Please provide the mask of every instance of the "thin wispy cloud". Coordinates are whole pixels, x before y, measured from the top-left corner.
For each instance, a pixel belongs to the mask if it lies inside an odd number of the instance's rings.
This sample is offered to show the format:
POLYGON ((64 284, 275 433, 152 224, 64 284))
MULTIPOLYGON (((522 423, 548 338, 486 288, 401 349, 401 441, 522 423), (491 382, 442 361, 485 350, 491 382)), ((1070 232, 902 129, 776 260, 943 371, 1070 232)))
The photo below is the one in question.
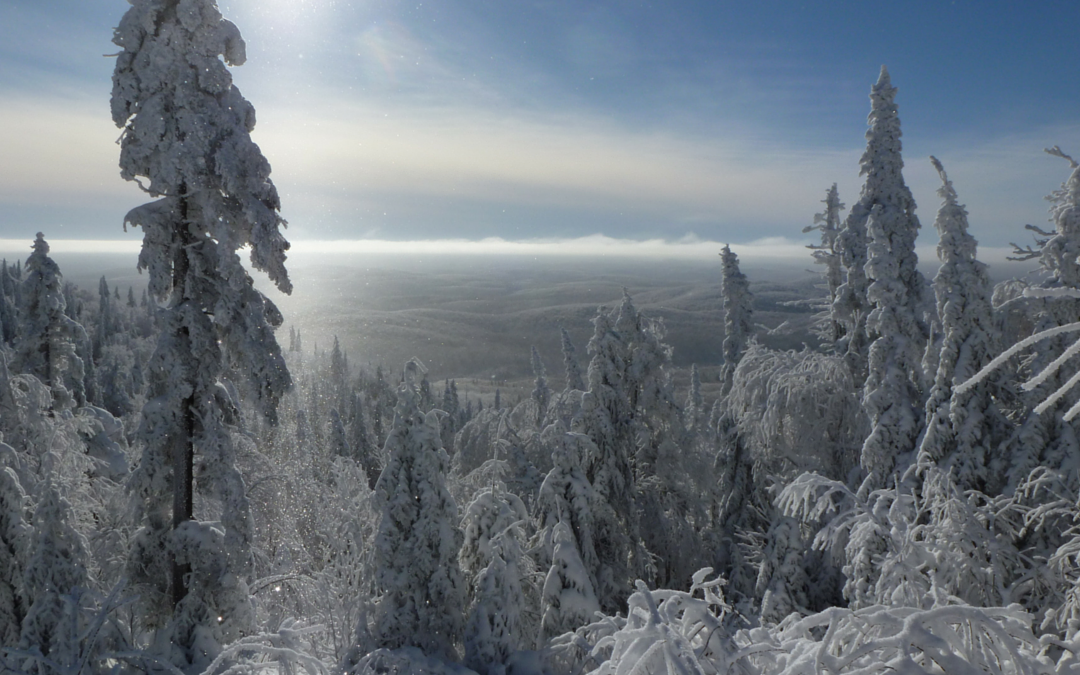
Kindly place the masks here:
POLYGON ((78 97, 33 97, 5 92, 0 110, 0 155, 4 158, 0 165, 0 204, 84 204, 88 201, 109 201, 131 193, 130 186, 119 179, 117 138, 121 132, 112 123, 107 107, 99 101, 78 97))
MULTIPOLYGON (((676 7, 587 7, 559 2, 483 6, 455 0, 435 4, 222 0, 221 7, 248 39, 249 64, 233 71, 236 83, 259 111, 254 137, 273 164, 291 239, 527 239, 600 234, 617 239, 676 241, 687 235, 738 243, 766 236, 800 239, 830 184, 838 182, 843 202, 857 201, 869 88, 882 61, 889 64, 899 88, 908 179, 919 205, 924 241, 931 241, 938 180, 924 158, 933 153, 944 161, 970 213, 973 231, 982 243, 998 246, 1023 237, 1023 222, 1045 223, 1043 196, 1060 184, 1064 169, 1040 153, 1044 145, 1080 146, 1080 125, 1065 124, 1054 112, 1067 92, 1049 91, 1041 102, 1016 103, 1055 63, 1041 42, 1019 52, 1008 46, 975 62, 941 48, 937 38, 960 30, 973 45, 992 37, 953 6, 927 9, 916 16, 891 6, 769 12, 749 7, 677 2, 676 7), (875 16, 886 17, 893 27, 876 38, 855 30, 843 44, 827 45, 812 36, 875 16), (1001 106, 989 106, 980 80, 990 58, 1000 72, 1001 106), (1028 77, 1014 64, 1014 52, 1031 59, 1028 77)), ((20 0, 0 8, 0 92, 6 104, 0 112, 0 205, 4 210, 0 234, 44 232, 69 237, 122 237, 122 215, 147 197, 117 176, 117 134, 108 115, 111 28, 124 9, 64 0, 44 4, 20 0)), ((1039 9, 1010 18, 1011 22, 1038 21, 1039 9)))

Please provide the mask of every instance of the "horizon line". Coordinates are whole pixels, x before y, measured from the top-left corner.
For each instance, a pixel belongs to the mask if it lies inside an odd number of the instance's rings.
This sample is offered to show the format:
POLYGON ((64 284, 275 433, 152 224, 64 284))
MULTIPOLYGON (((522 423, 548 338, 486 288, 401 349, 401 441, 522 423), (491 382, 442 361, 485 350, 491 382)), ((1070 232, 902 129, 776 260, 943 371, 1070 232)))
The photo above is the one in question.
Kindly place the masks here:
MULTIPOLYGON (((599 234, 578 237, 511 240, 495 237, 472 240, 459 238, 408 240, 366 239, 301 239, 290 242, 289 256, 328 255, 389 255, 456 256, 460 255, 493 256, 650 258, 669 258, 706 261, 714 259, 726 244, 740 257, 751 261, 765 259, 802 259, 813 265, 807 240, 795 240, 784 237, 768 237, 741 243, 720 242, 685 236, 677 240, 653 239, 621 239, 599 234)), ((138 254, 143 244, 140 240, 108 239, 49 239, 50 252, 64 254, 138 254)), ((1022 265, 1006 258, 1013 251, 1006 247, 979 247, 979 257, 985 264, 1022 265)), ((0 238, 0 254, 30 254, 32 240, 0 238)), ((933 265, 937 261, 936 244, 915 247, 920 262, 933 265)))

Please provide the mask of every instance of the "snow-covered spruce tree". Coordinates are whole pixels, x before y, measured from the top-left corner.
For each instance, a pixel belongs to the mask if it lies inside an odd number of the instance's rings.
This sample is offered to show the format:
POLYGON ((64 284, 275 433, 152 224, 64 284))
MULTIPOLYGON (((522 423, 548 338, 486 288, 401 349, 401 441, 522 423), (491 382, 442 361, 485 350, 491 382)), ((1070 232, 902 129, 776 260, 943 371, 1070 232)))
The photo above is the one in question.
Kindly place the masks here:
POLYGON ((927 333, 921 316, 925 281, 916 268, 917 259, 912 246, 920 224, 914 213, 915 203, 902 177, 901 134, 895 99, 896 88, 892 84, 887 70, 883 65, 878 82, 871 89, 871 111, 868 118, 867 147, 860 161, 860 175, 867 176, 858 202, 852 207, 839 238, 842 260, 847 276, 834 304, 845 326, 847 359, 860 386, 868 372, 869 348, 876 336, 873 328, 864 328, 875 303, 869 287, 877 280, 866 267, 871 261, 869 246, 874 237, 867 227, 873 209, 880 205, 885 222, 879 224, 886 239, 878 238, 880 268, 882 249, 888 250, 895 259, 895 271, 889 273, 890 278, 896 277, 903 286, 905 304, 915 308, 921 336, 917 340, 920 358, 927 333))
POLYGON ((457 507, 446 486, 449 459, 441 444, 439 420, 440 411, 420 412, 418 386, 424 369, 413 359, 406 368, 406 379, 399 391, 393 426, 383 448, 388 460, 376 486, 376 497, 383 506, 374 546, 375 583, 379 598, 375 613, 373 634, 379 647, 394 649, 406 646, 418 647, 430 656, 453 659, 462 633, 466 586, 458 564, 458 556, 464 537, 458 526, 457 507))
POLYGON ((867 271, 873 278, 868 292, 873 308, 867 322, 868 334, 872 340, 868 361, 868 375, 865 385, 863 403, 871 424, 871 431, 863 445, 860 462, 867 475, 866 490, 890 485, 898 472, 902 473, 911 460, 924 421, 919 410, 922 406, 922 395, 920 390, 922 357, 925 341, 919 341, 921 329, 905 285, 898 277, 897 245, 890 245, 892 224, 884 207, 877 205, 868 222, 871 241, 867 271))
POLYGON ((25 565, 25 592, 30 605, 22 624, 19 647, 24 652, 39 652, 55 664, 55 669, 29 658, 23 666, 24 672, 51 675, 78 671, 85 646, 80 644, 86 624, 84 596, 90 589, 87 545, 83 536, 75 529, 70 506, 51 482, 46 482, 34 513, 30 556, 25 565))
POLYGON ((523 548, 524 533, 523 528, 529 517, 522 501, 497 481, 491 487, 481 491, 468 506, 462 523, 466 537, 459 556, 463 571, 472 578, 472 602, 465 628, 465 660, 469 666, 481 673, 503 673, 510 654, 520 649, 534 646, 525 642, 537 634, 535 587, 531 587, 532 565, 523 548))
POLYGON ((506 532, 512 537, 524 537, 523 525, 529 518, 525 505, 517 495, 507 491, 505 486, 496 480, 491 486, 481 489, 466 508, 461 523, 464 538, 459 555, 460 566, 467 578, 474 579, 491 561, 495 553, 495 539, 506 532))
POLYGON ((53 409, 63 410, 84 404, 84 364, 76 353, 76 344, 86 340, 86 333, 82 326, 67 316, 62 276, 57 265, 48 255, 50 249, 42 233, 37 233, 32 252, 26 263, 26 273, 22 283, 19 330, 16 345, 14 369, 18 372, 36 376, 49 387, 53 395, 53 409))
POLYGON ((546 369, 538 351, 535 346, 531 346, 531 366, 535 381, 534 389, 531 393, 532 399, 535 401, 537 409, 537 417, 535 421, 537 428, 542 427, 544 418, 546 414, 548 405, 551 399, 552 393, 546 381, 546 369))
POLYGON ((505 673, 511 655, 520 649, 526 633, 522 626, 522 612, 526 609, 525 596, 522 590, 520 571, 516 565, 506 562, 500 550, 476 578, 476 600, 470 612, 465 631, 465 663, 482 675, 501 675, 505 673))
POLYGON ((596 547, 603 567, 614 574, 609 580, 598 579, 597 592, 603 609, 612 610, 624 601, 634 579, 652 579, 655 573, 640 527, 639 479, 661 477, 663 485, 670 485, 682 466, 681 451, 676 442, 683 436, 680 415, 665 368, 670 361, 671 349, 663 341, 663 324, 639 313, 625 290, 623 302, 617 310, 609 313, 601 309, 594 321, 594 335, 590 341, 589 390, 582 398, 582 409, 573 429, 589 436, 596 448, 585 464, 586 474, 600 497, 609 504, 621 522, 618 536, 596 547))
POLYGON ((352 457, 352 451, 349 443, 344 425, 336 408, 331 408, 329 412, 329 422, 328 447, 331 457, 335 456, 352 457))
POLYGON ((695 362, 691 368, 690 384, 686 402, 684 406, 684 425, 689 433, 701 433, 701 426, 704 422, 706 415, 704 401, 701 391, 701 381, 698 367, 695 362))
POLYGON ((29 558, 28 550, 31 543, 32 529, 29 522, 29 501, 14 470, 7 464, 16 460, 15 450, 0 441, 0 523, 0 645, 16 645, 19 641, 22 623, 28 608, 28 598, 25 588, 24 567, 29 558))
POLYGON ((110 305, 109 290, 106 278, 102 276, 99 282, 99 294, 98 317, 94 334, 93 355, 93 360, 101 360, 102 350, 112 333, 113 320, 110 305))
MULTIPOLYGON (((729 591, 736 602, 745 603, 755 595, 755 576, 740 541, 747 532, 763 531, 767 525, 762 522, 762 514, 768 510, 768 502, 762 499, 761 491, 756 488, 754 478, 754 458, 747 440, 741 432, 737 410, 730 404, 737 399, 739 390, 735 388, 736 396, 731 397, 731 391, 715 403, 709 424, 710 432, 715 433, 715 456, 711 474, 715 476, 716 483, 711 496, 710 523, 706 533, 713 553, 713 566, 730 582, 729 591)), ((756 345, 750 350, 751 354, 758 349, 756 345)))
POLYGON ((843 334, 836 344, 836 351, 842 354, 857 384, 861 388, 866 378, 868 339, 866 332, 866 319, 869 312, 867 293, 868 282, 865 271, 867 256, 868 239, 865 220, 853 218, 850 213, 838 237, 839 252, 845 275, 843 284, 838 288, 832 312, 840 320, 843 334))
POLYGON ((953 384, 966 381, 988 364, 1001 351, 991 301, 991 286, 986 266, 976 259, 977 242, 968 231, 966 207, 958 203, 957 194, 942 165, 935 157, 930 158, 941 178, 943 186, 937 191, 943 202, 934 224, 939 233, 938 258, 942 263, 933 282, 942 331, 938 365, 926 407, 926 429, 919 450, 919 464, 935 463, 945 471, 951 471, 953 480, 961 490, 995 491, 1001 488, 1004 463, 995 457, 995 452, 1007 429, 1007 422, 997 408, 993 383, 985 382, 961 394, 953 393, 953 384))
POLYGON ((1015 245, 1018 253, 1029 259, 1038 257, 1043 268, 1052 275, 1054 285, 1063 287, 1080 288, 1080 163, 1062 151, 1058 145, 1045 150, 1049 154, 1062 158, 1069 162, 1072 170, 1069 177, 1060 188, 1049 195, 1051 219, 1055 226, 1054 230, 1048 232, 1031 225, 1026 227, 1043 238, 1037 240, 1038 249, 1021 249, 1015 245))
POLYGON ((749 290, 749 283, 746 277, 739 269, 738 257, 726 244, 721 253, 722 268, 721 289, 725 316, 724 321, 725 334, 722 347, 724 362, 721 378, 723 396, 730 391, 734 371, 743 352, 754 333, 752 317, 752 295, 749 290))
POLYGON ((576 349, 572 342, 568 331, 564 327, 561 330, 561 342, 566 378, 566 390, 579 390, 584 391, 586 387, 576 355, 576 349))
POLYGON ((793 612, 805 612, 809 606, 808 593, 809 582, 802 557, 808 547, 802 538, 800 524, 795 518, 778 515, 769 530, 757 579, 757 586, 755 592, 761 603, 761 619, 766 622, 778 623, 793 612))
POLYGON ((614 572, 602 568, 597 549, 601 539, 617 536, 619 529, 612 508, 597 494, 581 466, 586 457, 596 451, 593 442, 585 435, 567 432, 559 421, 544 429, 541 435, 543 445, 551 449, 552 469, 547 473, 539 490, 534 509, 534 519, 537 531, 532 544, 531 554, 541 568, 551 565, 555 544, 555 528, 561 523, 565 524, 575 540, 575 549, 590 579, 590 588, 595 589, 599 582, 614 577, 614 572))
POLYGON ((160 317, 160 336, 149 366, 150 389, 139 433, 145 444, 143 456, 128 485, 141 504, 142 529, 136 536, 128 567, 133 585, 140 591, 148 626, 164 626, 172 616, 173 659, 193 669, 209 663, 219 645, 250 629, 251 608, 244 584, 251 568, 251 526, 243 479, 235 465, 229 426, 236 421, 234 404, 219 381, 226 369, 246 375, 255 409, 275 422, 276 404, 291 381, 272 331, 283 319, 275 306, 256 289, 236 252, 247 245, 254 268, 264 271, 282 292, 292 292, 284 263, 288 244, 278 228, 284 226, 268 163, 249 135, 255 124, 255 111, 233 84, 227 65, 241 65, 245 59, 245 46, 236 26, 222 17, 213 0, 134 0, 113 36, 121 49, 113 76, 112 111, 114 122, 122 128, 120 174, 159 199, 129 211, 124 222, 145 231, 138 267, 149 270, 149 294, 166 305, 160 317), (196 474, 202 491, 218 503, 217 526, 193 521, 193 485, 196 474), (182 561, 205 555, 218 545, 224 547, 200 565, 206 574, 190 574, 182 561))
MULTIPOLYGON (((693 570, 681 570, 680 556, 684 552, 700 553, 693 530, 705 517, 692 517, 690 513, 699 503, 688 495, 694 485, 686 463, 685 434, 681 411, 676 404, 667 368, 671 358, 671 349, 664 341, 664 324, 637 311, 626 293, 619 311, 608 316, 606 324, 597 318, 597 331, 589 347, 593 357, 589 370, 590 388, 582 400, 582 429, 591 437, 600 454, 586 465, 591 483, 624 523, 625 541, 631 545, 630 565, 631 578, 672 585, 683 584, 693 570), (619 485, 611 480, 618 475, 619 455, 633 452, 627 459, 629 499, 619 496, 619 485)), ((603 607, 608 607, 603 580, 596 587, 603 607)), ((629 589, 624 587, 617 600, 621 603, 629 589)))
POLYGON ((828 191, 824 201, 825 211, 814 215, 814 224, 803 229, 804 234, 814 230, 820 230, 822 243, 808 246, 811 250, 815 263, 825 265, 824 275, 828 292, 826 312, 827 316, 824 320, 822 333, 824 338, 834 345, 843 335, 843 326, 838 315, 835 304, 840 288, 843 283, 843 259, 840 239, 841 227, 840 212, 846 207, 839 200, 837 185, 834 183, 828 191))
POLYGON ((868 280, 867 297, 872 309, 867 317, 866 328, 871 344, 867 359, 867 377, 864 394, 864 404, 873 429, 863 446, 862 465, 868 475, 870 488, 886 486, 900 462, 911 460, 922 424, 923 387, 922 358, 928 331, 923 317, 925 280, 916 267, 915 241, 920 225, 914 213, 915 203, 903 179, 899 120, 894 100, 896 89, 891 84, 888 72, 883 66, 880 77, 872 89, 867 148, 861 161, 861 173, 867 177, 859 201, 853 206, 849 219, 864 221, 869 239, 865 269, 868 280))
POLYGON ((545 640, 577 629, 589 623, 600 609, 593 586, 592 579, 578 550, 576 538, 569 524, 560 521, 555 524, 552 534, 553 551, 551 563, 542 591, 542 618, 541 622, 542 636, 545 640))
POLYGON ((368 478, 369 486, 373 489, 381 470, 379 458, 368 431, 363 396, 357 392, 352 393, 352 412, 349 427, 348 441, 353 457, 363 468, 368 478))
POLYGON ((6 258, 0 262, 0 344, 11 345, 14 340, 17 326, 16 311, 16 305, 14 299, 14 283, 9 272, 6 258))
MULTIPOLYGON (((601 308, 594 320, 594 334, 587 347, 592 358, 588 370, 589 388, 582 401, 582 430, 593 442, 593 455, 585 459, 586 475, 600 497, 627 521, 623 535, 633 541, 638 540, 637 511, 634 501, 634 474, 631 461, 637 445, 638 417, 625 389, 625 381, 628 358, 626 343, 616 329, 618 310, 610 313, 601 308)), ((606 552, 609 557, 605 562, 616 566, 618 578, 612 580, 622 590, 630 581, 626 567, 630 551, 613 549, 606 552)), ((602 602, 615 599, 601 589, 602 602)), ((631 546, 631 542, 623 541, 622 546, 631 546)))
POLYGON ((329 392, 328 397, 331 406, 341 410, 346 410, 345 406, 348 402, 348 366, 347 357, 340 347, 338 338, 335 334, 330 356, 329 371, 329 392))
MULTIPOLYGON (((1080 433, 1074 423, 1065 421, 1063 413, 1078 401, 1075 392, 1069 392, 1061 372, 1052 365, 1069 350, 1072 338, 1064 335, 1042 341, 1033 356, 1025 361, 1019 373, 1021 379, 1032 379, 1029 393, 1024 396, 1019 414, 1023 420, 1008 443, 1008 491, 1025 492, 1019 487, 1041 468, 1055 470, 1074 465, 1080 460, 1080 433), (1033 411, 1052 396, 1055 405, 1038 414, 1033 411)), ((1080 250, 1080 164, 1055 146, 1045 151, 1069 162, 1071 171, 1067 180, 1047 197, 1054 229, 1048 232, 1031 225, 1026 227, 1039 235, 1036 248, 1013 246, 1019 260, 1038 258, 1041 266, 1050 277, 1038 287, 1027 289, 1025 301, 1031 306, 1027 314, 1034 334, 1074 322, 1080 314, 1080 300, 1074 295, 1080 291, 1080 266, 1076 252, 1080 250)), ((1078 488, 1075 472, 1070 470, 1065 477, 1071 483, 1067 490, 1074 494, 1078 488)))

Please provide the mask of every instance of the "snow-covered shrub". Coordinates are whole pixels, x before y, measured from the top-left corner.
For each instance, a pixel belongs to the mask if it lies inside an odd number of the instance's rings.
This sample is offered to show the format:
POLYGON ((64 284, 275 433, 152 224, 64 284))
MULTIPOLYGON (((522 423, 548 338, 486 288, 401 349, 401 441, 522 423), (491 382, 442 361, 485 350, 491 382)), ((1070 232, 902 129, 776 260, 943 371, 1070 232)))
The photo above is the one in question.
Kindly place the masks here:
POLYGON ((927 608, 940 597, 980 606, 996 606, 1022 601, 1041 610, 1048 608, 1046 591, 1038 588, 1042 582, 1029 578, 1030 558, 1014 546, 1025 524, 1010 523, 1014 506, 1008 498, 990 499, 978 491, 960 491, 949 474, 933 466, 924 473, 919 491, 904 487, 872 491, 866 498, 841 484, 811 473, 798 477, 782 490, 777 501, 783 513, 819 528, 813 542, 816 549, 828 551, 834 560, 842 561, 846 583, 843 591, 853 609, 877 604, 927 608))
POLYGON ((1033 675, 1055 673, 1054 665, 1040 654, 1042 646, 1032 632, 1032 617, 1017 605, 994 608, 980 608, 959 604, 928 608, 871 606, 856 610, 836 607, 798 620, 785 622, 776 628, 763 627, 741 631, 734 638, 739 648, 733 658, 761 675, 817 675, 821 673, 870 675, 904 673, 910 675, 973 675, 989 673, 996 675, 1033 675))
POLYGON ((590 672, 594 675, 700 675, 731 672, 735 650, 727 624, 730 610, 721 593, 722 579, 706 581, 712 569, 706 568, 695 573, 690 592, 663 590, 650 591, 641 581, 637 582, 637 591, 628 598, 628 612, 624 621, 606 623, 615 630, 597 640, 590 654, 591 659, 601 662, 599 667, 590 672))
POLYGON ((342 672, 346 675, 476 675, 475 671, 451 661, 428 655, 416 647, 404 647, 394 650, 382 648, 368 653, 347 669, 342 672))
POLYGON ((219 675, 250 675, 261 672, 275 672, 281 675, 327 675, 331 671, 324 662, 309 653, 304 643, 309 636, 320 631, 323 626, 306 624, 291 618, 287 618, 281 621, 276 631, 243 637, 231 643, 202 671, 219 675))
POLYGON ((777 506, 785 516, 796 518, 818 529, 813 544, 816 549, 828 552, 832 561, 841 566, 846 580, 842 594, 854 608, 890 602, 920 606, 924 589, 922 576, 910 574, 910 558, 901 555, 907 530, 911 526, 912 500, 909 494, 898 495, 896 490, 875 490, 865 497, 852 491, 843 483, 810 472, 797 477, 777 495, 777 506))
POLYGON ((773 351, 755 343, 749 346, 734 373, 732 390, 727 398, 728 411, 737 419, 739 434, 751 452, 757 489, 765 490, 769 476, 787 479, 805 471, 813 471, 844 481, 857 465, 858 452, 867 427, 852 377, 841 358, 808 351, 773 351))

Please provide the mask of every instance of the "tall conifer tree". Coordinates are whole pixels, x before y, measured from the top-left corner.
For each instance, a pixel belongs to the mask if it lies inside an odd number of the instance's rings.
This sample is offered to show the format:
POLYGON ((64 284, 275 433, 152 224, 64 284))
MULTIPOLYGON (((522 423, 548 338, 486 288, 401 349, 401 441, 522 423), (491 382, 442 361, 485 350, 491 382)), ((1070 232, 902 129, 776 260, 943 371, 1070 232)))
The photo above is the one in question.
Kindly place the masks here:
POLYGON ((26 265, 26 274, 21 284, 22 289, 18 338, 16 345, 16 371, 35 375, 51 389, 53 396, 53 407, 61 410, 84 404, 84 361, 77 355, 76 346, 87 340, 84 328, 65 313, 67 304, 63 290, 63 279, 58 266, 49 255, 50 248, 42 233, 38 233, 26 265))
POLYGON ((734 371, 753 333, 752 312, 752 299, 747 278, 740 270, 737 256, 726 244, 721 253, 722 268, 721 291, 723 300, 725 331, 723 346, 724 363, 721 378, 723 395, 727 394, 731 388, 734 371))
MULTIPOLYGON (((1080 288, 1080 164, 1055 145, 1047 153, 1065 159, 1070 164, 1070 175, 1060 188, 1048 196, 1053 231, 1046 231, 1030 224, 1026 227, 1038 235, 1036 248, 1021 249, 1014 245, 1018 260, 1037 259, 1044 271, 1050 275, 1039 290, 1048 297, 1033 300, 1034 332, 1052 329, 1075 321, 1080 311, 1080 300, 1073 296, 1080 288)), ((1075 394, 1063 396, 1067 404, 1038 414, 1033 410, 1065 383, 1059 370, 1045 378, 1024 397, 1024 420, 1009 441, 1009 488, 1016 488, 1024 483, 1034 470, 1044 466, 1053 470, 1075 466, 1080 460, 1080 435, 1074 423, 1065 421, 1063 412, 1076 402, 1075 394)), ((1030 377, 1043 371, 1070 347, 1070 337, 1058 336, 1044 342, 1022 369, 1021 375, 1030 377)), ((1069 469, 1066 473, 1072 491, 1077 489, 1077 473, 1069 469)))
POLYGON ((255 110, 234 85, 228 66, 245 62, 245 45, 236 26, 222 17, 214 0, 134 0, 113 36, 120 48, 113 77, 112 115, 122 129, 120 173, 157 200, 130 210, 124 224, 143 228, 144 238, 138 266, 149 271, 149 293, 166 305, 161 316, 160 337, 149 365, 150 390, 139 433, 145 443, 143 457, 129 484, 142 503, 143 528, 136 537, 128 568, 155 625, 172 622, 173 639, 182 667, 204 665, 214 657, 212 643, 227 641, 250 629, 251 603, 242 587, 251 570, 251 524, 243 480, 236 466, 229 429, 235 406, 219 382, 227 366, 247 376, 256 410, 275 422, 276 405, 291 381, 272 331, 283 321, 275 306, 255 288, 237 253, 248 246, 253 267, 266 272, 281 292, 292 292, 284 263, 288 242, 282 237, 278 194, 269 177, 271 167, 249 135, 255 124, 255 110), (220 504, 220 525, 193 522, 192 493, 195 474, 220 504), (221 593, 221 583, 232 584, 237 593, 221 593), (203 573, 187 575, 194 560, 203 573))
POLYGON ((390 648, 416 646, 431 656, 452 657, 463 632, 466 588, 457 558, 465 537, 458 525, 457 507, 446 486, 449 459, 441 443, 439 417, 442 411, 421 412, 419 386, 424 368, 415 359, 406 365, 405 380, 399 391, 393 426, 383 452, 389 457, 374 490, 383 510, 374 544, 375 583, 380 596, 375 615, 375 637, 380 646, 390 648))
POLYGON ((943 201, 934 224, 939 234, 938 257, 942 264, 933 282, 943 334, 934 382, 926 406, 926 431, 920 446, 920 463, 933 462, 952 472, 954 481, 960 488, 986 490, 993 484, 1000 487, 1001 465, 993 466, 995 447, 1005 429, 1005 421, 997 410, 991 383, 984 383, 963 394, 953 393, 953 384, 966 381, 988 364, 1000 350, 991 302, 991 286, 986 266, 976 259, 976 241, 968 231, 967 213, 943 167, 935 157, 930 158, 941 178, 943 186, 937 191, 943 201))
POLYGON ((867 335, 871 342, 867 362, 864 404, 873 428, 863 447, 862 464, 870 479, 869 487, 882 487, 888 482, 898 462, 911 457, 922 425, 922 356, 927 337, 927 329, 922 315, 925 280, 916 267, 915 241, 920 225, 914 213, 915 203, 902 177, 901 134, 895 99, 896 88, 892 86, 888 72, 883 66, 879 79, 872 89, 867 146, 861 162, 866 181, 859 201, 852 209, 849 219, 865 222, 869 240, 865 270, 868 279, 867 298, 872 308, 866 322, 867 335))
POLYGON ((837 313, 836 302, 840 288, 843 283, 843 262, 842 249, 840 241, 841 228, 840 211, 846 207, 839 200, 837 185, 834 183, 828 191, 824 200, 825 210, 814 216, 814 224, 803 229, 804 234, 813 230, 820 230, 822 243, 809 246, 816 263, 824 265, 826 269, 824 273, 828 294, 827 317, 824 328, 824 337, 834 344, 842 337, 844 328, 837 313))

